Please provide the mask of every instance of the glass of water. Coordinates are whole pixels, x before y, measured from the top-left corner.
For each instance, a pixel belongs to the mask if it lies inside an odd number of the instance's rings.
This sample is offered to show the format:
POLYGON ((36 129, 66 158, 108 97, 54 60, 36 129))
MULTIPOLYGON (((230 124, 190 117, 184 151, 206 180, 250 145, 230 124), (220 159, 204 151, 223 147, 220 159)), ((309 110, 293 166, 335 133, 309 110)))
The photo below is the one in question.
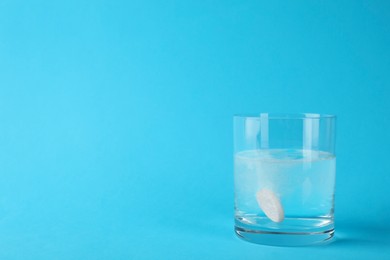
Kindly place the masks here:
POLYGON ((322 243, 331 240, 334 234, 334 199, 336 166, 335 147, 335 116, 322 114, 276 114, 262 113, 255 115, 240 115, 234 116, 234 180, 235 202, 235 232, 241 238, 254 243, 283 246, 298 246, 322 243))

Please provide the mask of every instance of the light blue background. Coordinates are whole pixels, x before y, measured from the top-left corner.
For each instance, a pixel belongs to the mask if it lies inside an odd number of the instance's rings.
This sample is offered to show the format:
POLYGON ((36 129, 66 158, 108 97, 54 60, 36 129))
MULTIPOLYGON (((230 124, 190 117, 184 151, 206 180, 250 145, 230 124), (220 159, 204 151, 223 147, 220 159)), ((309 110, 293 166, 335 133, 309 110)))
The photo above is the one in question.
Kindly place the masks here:
POLYGON ((28 1, 0 0, 0 259, 225 259, 304 258, 385 259, 390 257, 390 168, 389 164, 390 32, 389 1, 28 1), (232 115, 240 112, 304 112, 333 113, 338 115, 337 146, 336 242, 324 247, 285 248, 256 245, 240 241, 233 232, 232 115))

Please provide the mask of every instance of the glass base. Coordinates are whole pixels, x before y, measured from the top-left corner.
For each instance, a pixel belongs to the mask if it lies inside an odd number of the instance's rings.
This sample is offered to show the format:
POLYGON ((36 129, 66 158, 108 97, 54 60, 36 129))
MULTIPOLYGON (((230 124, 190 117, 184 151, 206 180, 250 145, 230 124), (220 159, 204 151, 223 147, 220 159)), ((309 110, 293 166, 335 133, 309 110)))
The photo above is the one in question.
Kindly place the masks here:
POLYGON ((235 232, 239 238, 253 243, 266 245, 277 246, 303 246, 325 244, 330 243, 334 235, 334 229, 318 232, 281 232, 269 231, 249 230, 235 226, 235 232))
POLYGON ((265 217, 253 215, 247 215, 244 217, 240 216, 236 216, 235 225, 235 233, 241 238, 247 241, 258 244, 278 246, 302 246, 324 244, 329 243, 334 235, 334 226, 332 217, 302 218, 286 218, 282 223, 276 223, 271 221, 265 217))

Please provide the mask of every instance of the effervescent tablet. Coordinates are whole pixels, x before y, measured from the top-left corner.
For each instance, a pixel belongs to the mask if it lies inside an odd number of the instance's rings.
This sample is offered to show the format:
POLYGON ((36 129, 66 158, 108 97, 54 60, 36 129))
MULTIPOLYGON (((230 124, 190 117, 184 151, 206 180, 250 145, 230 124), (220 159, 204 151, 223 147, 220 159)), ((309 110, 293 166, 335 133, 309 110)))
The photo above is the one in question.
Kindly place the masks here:
POLYGON ((264 189, 259 190, 256 194, 256 198, 259 206, 268 218, 272 220, 274 222, 282 222, 284 219, 284 211, 281 203, 279 199, 276 194, 272 191, 264 188, 264 189))

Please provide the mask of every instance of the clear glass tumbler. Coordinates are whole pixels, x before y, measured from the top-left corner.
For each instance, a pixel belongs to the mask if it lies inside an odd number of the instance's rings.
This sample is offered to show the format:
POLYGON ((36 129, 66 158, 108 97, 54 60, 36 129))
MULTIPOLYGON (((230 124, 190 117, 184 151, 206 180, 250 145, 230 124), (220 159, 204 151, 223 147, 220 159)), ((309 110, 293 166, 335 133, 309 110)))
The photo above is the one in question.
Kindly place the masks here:
POLYGON ((332 239, 334 232, 334 199, 336 166, 335 147, 335 116, 322 114, 276 114, 262 113, 257 115, 240 115, 234 116, 234 180, 235 202, 235 232, 241 238, 254 243, 283 246, 298 246, 322 243, 332 239))

